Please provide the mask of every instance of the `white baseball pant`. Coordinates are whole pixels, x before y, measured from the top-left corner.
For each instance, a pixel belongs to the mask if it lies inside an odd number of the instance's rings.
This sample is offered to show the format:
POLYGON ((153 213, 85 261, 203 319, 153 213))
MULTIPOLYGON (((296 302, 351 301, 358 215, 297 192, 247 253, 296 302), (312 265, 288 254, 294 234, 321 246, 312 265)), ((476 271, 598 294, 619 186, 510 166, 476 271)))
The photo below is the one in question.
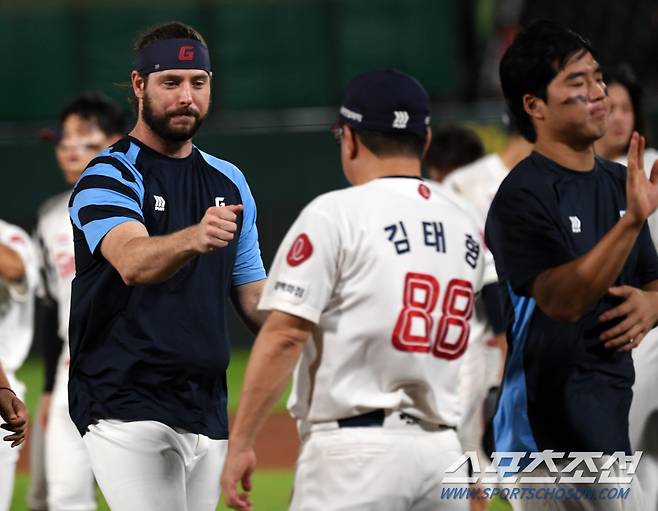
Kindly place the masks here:
POLYGON ((92 468, 97 481, 111 509, 117 511, 214 511, 219 500, 221 471, 225 460, 228 440, 214 440, 202 435, 190 433, 155 421, 141 421, 127 422, 109 419, 103 419, 91 425, 83 438, 90 455, 92 468))
MULTIPOLYGON (((4 430, 0 430, 0 459, 0 511, 8 511, 11 503, 14 485, 16 466, 22 445, 16 448, 10 448, 11 442, 7 442, 1 439, 1 437, 12 434, 8 431, 4 430)), ((12 374, 7 374, 11 387, 19 398, 19 399, 24 400, 25 387, 22 383, 18 382, 12 374)))
MULTIPOLYGON (((434 511, 465 511, 470 507, 467 500, 441 499, 442 481, 446 469, 462 455, 462 449, 454 429, 426 430, 423 426, 400 419, 397 412, 386 417, 383 426, 363 427, 338 427, 337 422, 312 424, 308 428, 309 433, 303 433, 302 444, 296 468, 290 511, 434 511)), ((464 464, 454 476, 467 476, 464 464)))
POLYGON ((658 332, 658 327, 648 333, 646 337, 636 349, 632 351, 635 370, 635 382, 633 388, 633 399, 629 416, 629 430, 632 450, 642 450, 643 454, 638 467, 637 476, 642 486, 648 511, 658 511, 658 391, 658 332))
POLYGON ((46 471, 48 487, 48 511, 96 511, 96 500, 94 479, 88 453, 82 438, 70 417, 68 407, 58 402, 52 401, 46 433, 46 471))

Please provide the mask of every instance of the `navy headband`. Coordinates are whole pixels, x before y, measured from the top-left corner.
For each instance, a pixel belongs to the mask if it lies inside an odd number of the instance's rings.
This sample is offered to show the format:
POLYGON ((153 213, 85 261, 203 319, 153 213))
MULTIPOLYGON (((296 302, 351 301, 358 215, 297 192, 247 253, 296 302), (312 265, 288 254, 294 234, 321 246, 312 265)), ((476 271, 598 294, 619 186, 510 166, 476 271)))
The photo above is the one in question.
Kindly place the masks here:
POLYGON ((153 42, 148 45, 139 51, 136 58, 135 67, 142 75, 170 69, 199 69, 210 73, 210 61, 208 49, 204 44, 199 41, 191 39, 167 39, 153 42))

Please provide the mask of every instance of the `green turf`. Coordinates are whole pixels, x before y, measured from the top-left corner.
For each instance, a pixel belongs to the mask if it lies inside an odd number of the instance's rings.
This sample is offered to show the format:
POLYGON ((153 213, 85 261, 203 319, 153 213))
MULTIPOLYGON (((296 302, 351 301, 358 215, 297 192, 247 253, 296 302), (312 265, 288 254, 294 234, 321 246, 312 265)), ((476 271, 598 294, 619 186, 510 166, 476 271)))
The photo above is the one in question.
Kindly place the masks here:
MULTIPOLYGON (((271 511, 286 511, 293 478, 293 470, 262 470, 255 473, 253 480, 252 500, 256 509, 271 511)), ((25 503, 25 497, 29 482, 29 474, 19 474, 16 479, 15 487, 10 511, 27 511, 28 509, 25 503)), ((98 492, 99 500, 98 511, 110 511, 100 492, 98 492)), ((216 509, 224 511, 228 509, 222 503, 216 509)))
MULTIPOLYGON (((238 350, 231 353, 231 359, 227 373, 228 395, 228 408, 230 413, 234 413, 237 408, 243 379, 247 364, 249 353, 247 350, 238 350)), ((290 390, 290 384, 286 390, 276 403, 274 410, 278 412, 285 412, 286 408, 286 403, 290 390)))
MULTIPOLYGON (((293 470, 259 470, 254 476, 254 487, 252 497, 256 509, 261 509, 269 511, 281 511, 286 510, 293 479, 293 470)), ((27 385, 26 405, 34 418, 43 383, 43 363, 41 359, 29 358, 17 374, 18 378, 27 385)), ((231 362, 227 376, 229 391, 229 411, 233 413, 236 409, 243 378, 248 358, 248 351, 237 351, 232 353, 231 362)), ((29 474, 22 473, 17 475, 10 511, 26 511, 25 498, 29 481, 29 474)), ((510 511, 511 509, 506 502, 499 500, 493 500, 487 511, 510 511)), ((288 388, 285 395, 280 398, 274 410, 285 411, 285 402, 290 389, 288 388)), ((109 511, 107 505, 99 491, 99 511, 109 511)), ((216 509, 226 511, 226 507, 221 505, 216 509)))
MULTIPOLYGON (((253 479, 253 485, 252 497, 255 509, 271 511, 286 511, 293 479, 293 472, 288 470, 262 470, 256 472, 253 479)), ((10 511, 27 511, 28 509, 25 503, 25 499, 29 478, 28 474, 19 474, 16 480, 15 488, 10 511)), ((488 511, 511 511, 509 504, 499 499, 494 499, 488 507, 488 511)), ((98 491, 99 501, 98 511, 110 511, 108 506, 99 491, 98 491)), ((225 511, 229 509, 221 502, 217 510, 225 511)))
MULTIPOLYGON (((266 509, 270 511, 287 510, 287 504, 292 484, 293 470, 280 470, 258 471, 254 477, 254 483, 253 500, 258 509, 266 509)), ((26 361, 16 375, 27 387, 25 402, 33 419, 36 419, 36 412, 43 385, 43 361, 38 358, 31 358, 26 361)), ((245 349, 232 353, 230 365, 227 376, 229 391, 229 412, 234 413, 236 409, 249 354, 245 349)), ((25 498, 29 481, 29 474, 18 474, 12 501, 11 511, 26 511, 25 498)), ((289 386, 287 391, 279 400, 275 408, 276 412, 284 412, 286 399, 289 392, 289 386)), ((99 511, 105 511, 109 509, 99 491, 99 511)), ((228 509, 220 505, 218 509, 228 509)))
POLYGON ((26 397, 24 401, 30 412, 34 417, 43 386, 44 376, 43 361, 38 358, 29 358, 16 373, 17 378, 26 385, 26 397))

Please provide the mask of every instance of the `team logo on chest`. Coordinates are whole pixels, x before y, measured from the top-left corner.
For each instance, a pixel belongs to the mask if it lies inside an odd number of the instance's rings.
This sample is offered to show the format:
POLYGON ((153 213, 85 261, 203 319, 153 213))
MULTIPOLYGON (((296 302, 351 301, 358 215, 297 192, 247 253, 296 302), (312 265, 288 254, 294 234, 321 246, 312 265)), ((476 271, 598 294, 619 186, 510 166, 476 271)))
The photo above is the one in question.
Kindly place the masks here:
POLYGON ((166 202, 164 198, 162 196, 158 195, 154 195, 154 210, 157 211, 165 211, 165 206, 166 202))
POLYGON ((581 233, 581 220, 576 216, 569 216, 569 221, 570 219, 572 233, 581 233))

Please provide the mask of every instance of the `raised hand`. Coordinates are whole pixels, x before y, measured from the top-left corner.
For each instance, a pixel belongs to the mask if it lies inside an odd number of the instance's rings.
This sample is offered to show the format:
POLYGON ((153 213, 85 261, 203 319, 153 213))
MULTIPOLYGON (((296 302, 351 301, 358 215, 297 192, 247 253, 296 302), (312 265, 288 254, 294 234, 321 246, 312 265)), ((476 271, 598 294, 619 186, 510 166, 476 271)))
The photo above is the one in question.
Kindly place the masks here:
POLYGON ((206 253, 218 248, 226 247, 233 238, 237 229, 237 214, 243 209, 243 205, 228 205, 219 207, 209 207, 201 221, 197 226, 196 241, 196 250, 201 253, 206 253))
POLYGON ((658 208, 658 161, 654 163, 651 173, 650 178, 647 179, 644 168, 644 156, 645 138, 634 132, 631 138, 628 154, 628 164, 626 186, 627 207, 626 214, 637 223, 642 224, 648 217, 652 213, 658 208))

